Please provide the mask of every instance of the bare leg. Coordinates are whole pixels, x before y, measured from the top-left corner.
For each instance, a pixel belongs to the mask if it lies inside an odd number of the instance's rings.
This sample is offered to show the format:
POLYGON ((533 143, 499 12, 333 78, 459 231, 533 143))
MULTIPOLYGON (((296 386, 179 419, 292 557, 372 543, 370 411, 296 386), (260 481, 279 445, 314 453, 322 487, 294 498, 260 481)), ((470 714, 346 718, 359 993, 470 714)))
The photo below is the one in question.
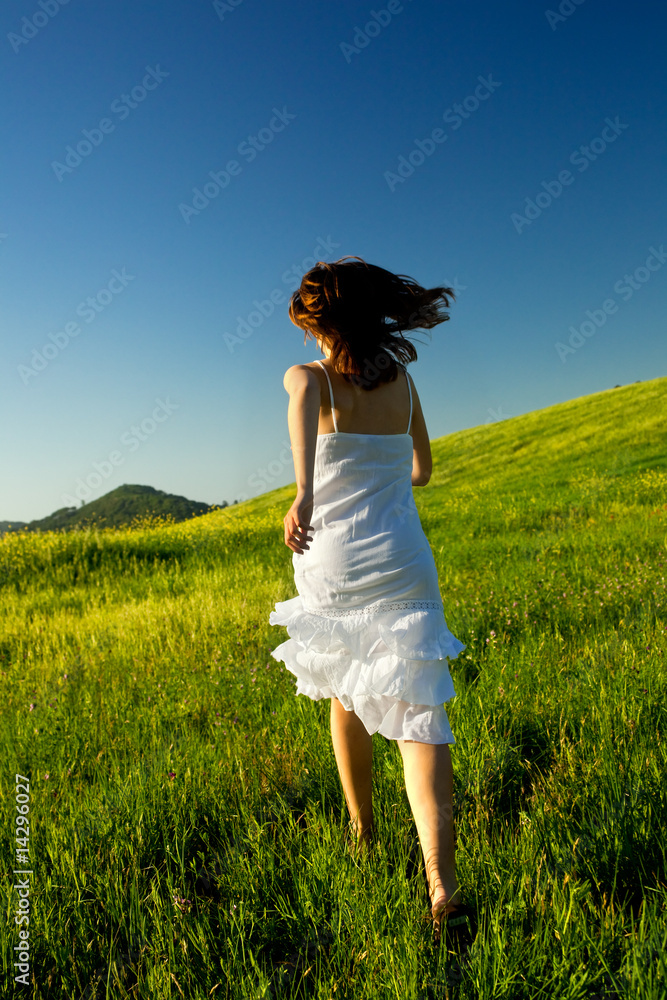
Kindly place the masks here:
POLYGON ((373 821, 372 800, 372 737, 356 714, 346 710, 338 699, 331 698, 331 732, 334 751, 349 812, 359 841, 363 840, 368 843, 372 834, 373 821))
POLYGON ((453 796, 453 774, 449 744, 428 744, 405 740, 397 740, 403 759, 406 790, 415 821, 423 855, 431 895, 432 913, 434 917, 442 911, 449 912, 460 900, 460 893, 456 876, 452 802, 453 796))

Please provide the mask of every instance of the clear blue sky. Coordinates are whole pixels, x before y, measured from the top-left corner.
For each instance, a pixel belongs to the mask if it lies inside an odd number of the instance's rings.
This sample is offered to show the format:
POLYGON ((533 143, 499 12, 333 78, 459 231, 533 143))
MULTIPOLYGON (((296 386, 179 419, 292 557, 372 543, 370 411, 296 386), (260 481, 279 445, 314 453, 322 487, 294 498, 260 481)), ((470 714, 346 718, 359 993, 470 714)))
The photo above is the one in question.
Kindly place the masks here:
POLYGON ((143 484, 208 503, 232 502, 293 481, 283 375, 288 366, 322 357, 287 317, 287 298, 313 260, 353 254, 427 284, 454 284, 460 291, 449 322, 418 338, 419 360, 411 368, 432 438, 611 387, 666 375, 667 231, 665 184, 665 14, 662 5, 568 0, 551 8, 523 3, 356 2, 279 4, 258 0, 87 4, 79 0, 5 0, 0 15, 2 111, 0 242, 3 476, 0 519, 28 520, 52 513, 98 470, 90 501, 124 483, 143 484))

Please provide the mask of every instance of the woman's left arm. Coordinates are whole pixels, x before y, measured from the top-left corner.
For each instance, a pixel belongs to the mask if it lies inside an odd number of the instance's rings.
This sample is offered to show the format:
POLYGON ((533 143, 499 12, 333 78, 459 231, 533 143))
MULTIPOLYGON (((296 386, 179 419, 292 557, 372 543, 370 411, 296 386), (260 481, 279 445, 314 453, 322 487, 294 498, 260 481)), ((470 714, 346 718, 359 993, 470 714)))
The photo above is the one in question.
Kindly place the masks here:
POLYGON ((295 365, 286 371, 283 384, 290 397, 288 408, 288 423, 297 487, 297 497, 284 519, 285 531, 285 544, 299 554, 309 547, 306 543, 313 540, 306 533, 313 528, 309 521, 312 515, 314 490, 313 482, 320 404, 320 388, 317 376, 312 370, 302 365, 295 365))

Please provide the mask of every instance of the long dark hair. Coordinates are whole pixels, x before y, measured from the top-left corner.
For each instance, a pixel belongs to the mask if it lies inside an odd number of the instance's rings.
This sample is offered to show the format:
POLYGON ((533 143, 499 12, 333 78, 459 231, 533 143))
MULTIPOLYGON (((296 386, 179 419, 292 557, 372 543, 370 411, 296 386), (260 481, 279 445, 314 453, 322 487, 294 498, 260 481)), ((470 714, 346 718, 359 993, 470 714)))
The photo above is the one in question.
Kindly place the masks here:
POLYGON ((348 381, 370 390, 382 383, 395 381, 399 368, 417 359, 416 347, 403 336, 404 330, 429 329, 450 318, 446 310, 455 298, 453 289, 444 286, 426 289, 406 275, 398 275, 366 262, 360 257, 347 256, 332 263, 320 261, 303 276, 300 287, 290 298, 289 317, 294 324, 305 331, 304 345, 310 337, 323 340, 329 348, 332 367, 348 381))

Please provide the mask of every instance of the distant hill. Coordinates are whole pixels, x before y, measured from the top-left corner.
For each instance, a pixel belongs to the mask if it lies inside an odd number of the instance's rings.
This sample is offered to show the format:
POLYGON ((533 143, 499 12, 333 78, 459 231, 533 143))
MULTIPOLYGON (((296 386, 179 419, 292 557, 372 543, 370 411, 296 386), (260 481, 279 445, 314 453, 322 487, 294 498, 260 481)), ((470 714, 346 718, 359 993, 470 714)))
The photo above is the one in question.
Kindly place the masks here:
POLYGON ((124 484, 101 497, 81 507, 64 507, 41 519, 28 522, 0 521, 0 534, 10 531, 30 531, 73 530, 94 524, 100 527, 118 527, 130 524, 135 518, 147 515, 171 517, 175 523, 229 506, 226 501, 218 505, 210 505, 189 500, 184 497, 167 493, 149 486, 124 484))

